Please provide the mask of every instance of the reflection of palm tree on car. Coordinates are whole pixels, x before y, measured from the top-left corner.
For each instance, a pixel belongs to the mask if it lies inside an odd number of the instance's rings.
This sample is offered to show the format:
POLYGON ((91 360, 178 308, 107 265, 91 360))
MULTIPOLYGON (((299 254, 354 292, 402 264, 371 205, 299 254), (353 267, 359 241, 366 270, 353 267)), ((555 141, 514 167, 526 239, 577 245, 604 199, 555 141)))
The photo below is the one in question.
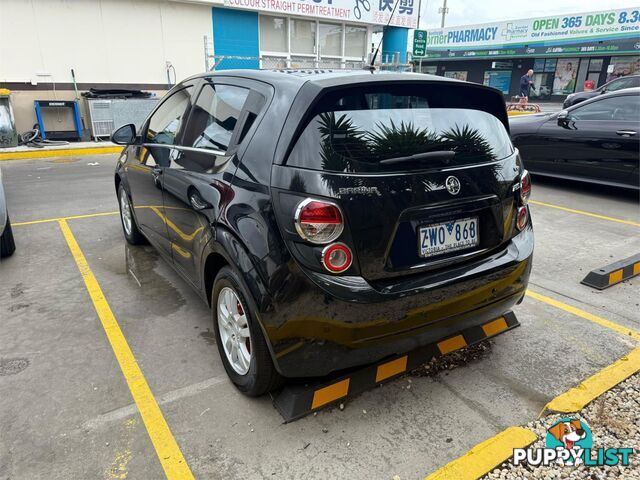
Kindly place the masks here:
MULTIPOLYGON (((414 126, 412 122, 396 124, 392 119, 389 124, 377 123, 375 130, 367 132, 359 128, 344 113, 338 116, 333 112, 320 114, 318 130, 321 136, 321 151, 322 167, 325 172, 378 172, 398 167, 381 165, 380 160, 402 157, 409 157, 416 154, 439 151, 452 151, 456 153, 453 163, 458 164, 476 163, 495 160, 496 157, 491 146, 480 131, 468 125, 461 127, 456 124, 448 130, 438 133, 427 128, 422 129, 414 126)), ((326 173, 322 178, 335 190, 344 187, 354 187, 353 181, 347 177, 326 173)), ((423 160, 403 164, 403 169, 424 169, 425 167, 442 165, 442 160, 434 159, 432 166, 423 160)), ((360 176, 357 181, 364 182, 366 177, 360 176)), ((409 187, 411 183, 411 177, 406 177, 409 187)))
POLYGON ((337 118, 334 112, 320 114, 318 130, 321 136, 321 155, 323 170, 340 172, 361 171, 381 171, 381 166, 379 162, 386 159, 409 156, 424 152, 447 150, 456 152, 456 164, 460 160, 468 160, 468 156, 487 161, 496 159, 492 147, 479 130, 467 125, 461 127, 456 125, 440 133, 424 128, 415 127, 412 122, 396 124, 392 119, 388 125, 378 123, 375 130, 367 132, 358 128, 344 113, 337 118))

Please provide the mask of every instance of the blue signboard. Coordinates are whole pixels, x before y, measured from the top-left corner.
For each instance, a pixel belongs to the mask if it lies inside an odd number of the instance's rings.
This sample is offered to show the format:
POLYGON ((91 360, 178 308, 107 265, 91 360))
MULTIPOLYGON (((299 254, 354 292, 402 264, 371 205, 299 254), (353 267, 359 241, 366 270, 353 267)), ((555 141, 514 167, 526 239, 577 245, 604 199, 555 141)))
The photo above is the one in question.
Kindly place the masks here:
POLYGON ((484 79, 483 84, 499 90, 506 95, 509 93, 512 71, 486 71, 484 75, 484 79))

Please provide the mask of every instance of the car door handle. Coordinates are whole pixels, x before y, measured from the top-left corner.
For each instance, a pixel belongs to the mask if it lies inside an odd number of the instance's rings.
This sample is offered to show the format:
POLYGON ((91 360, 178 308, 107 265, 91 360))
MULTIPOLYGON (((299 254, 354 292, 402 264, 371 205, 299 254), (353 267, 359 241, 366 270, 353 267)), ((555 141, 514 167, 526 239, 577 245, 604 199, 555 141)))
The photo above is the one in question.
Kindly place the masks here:
POLYGON ((160 176, 162 175, 163 171, 161 167, 157 166, 156 166, 151 169, 151 173, 152 179, 155 185, 159 188, 161 188, 161 183, 160 176))
POLYGON ((620 136, 633 136, 637 134, 637 132, 636 131, 628 130, 619 130, 615 132, 617 133, 616 134, 620 136))

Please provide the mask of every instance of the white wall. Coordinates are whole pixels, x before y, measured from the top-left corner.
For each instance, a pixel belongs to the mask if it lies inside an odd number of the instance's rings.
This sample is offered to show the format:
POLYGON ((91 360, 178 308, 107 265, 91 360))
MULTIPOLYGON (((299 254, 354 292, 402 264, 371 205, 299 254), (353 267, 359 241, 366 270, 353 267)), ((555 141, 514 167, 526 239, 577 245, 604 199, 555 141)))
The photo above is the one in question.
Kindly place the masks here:
POLYGON ((162 0, 0 0, 0 82, 68 83, 72 81, 70 70, 74 69, 78 83, 132 83, 163 84, 167 82, 166 61, 170 61, 175 68, 178 81, 190 75, 205 71, 203 36, 212 37, 211 6, 189 3, 178 3, 162 0))

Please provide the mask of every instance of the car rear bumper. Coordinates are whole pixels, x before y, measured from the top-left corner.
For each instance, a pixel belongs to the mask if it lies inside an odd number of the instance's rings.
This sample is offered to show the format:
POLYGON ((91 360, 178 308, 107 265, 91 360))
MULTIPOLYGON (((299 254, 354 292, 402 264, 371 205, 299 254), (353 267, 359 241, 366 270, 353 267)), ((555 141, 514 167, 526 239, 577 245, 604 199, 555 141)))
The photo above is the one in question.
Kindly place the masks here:
POLYGON ((532 228, 528 227, 524 232, 514 237, 504 249, 480 260, 441 272, 411 277, 397 284, 375 289, 360 277, 337 277, 298 270, 288 277, 286 284, 275 297, 274 308, 260 315, 278 372, 287 377, 323 376, 335 371, 371 363, 393 354, 401 354, 450 336, 466 328, 478 326, 502 315, 523 298, 531 269, 534 239, 532 228))

